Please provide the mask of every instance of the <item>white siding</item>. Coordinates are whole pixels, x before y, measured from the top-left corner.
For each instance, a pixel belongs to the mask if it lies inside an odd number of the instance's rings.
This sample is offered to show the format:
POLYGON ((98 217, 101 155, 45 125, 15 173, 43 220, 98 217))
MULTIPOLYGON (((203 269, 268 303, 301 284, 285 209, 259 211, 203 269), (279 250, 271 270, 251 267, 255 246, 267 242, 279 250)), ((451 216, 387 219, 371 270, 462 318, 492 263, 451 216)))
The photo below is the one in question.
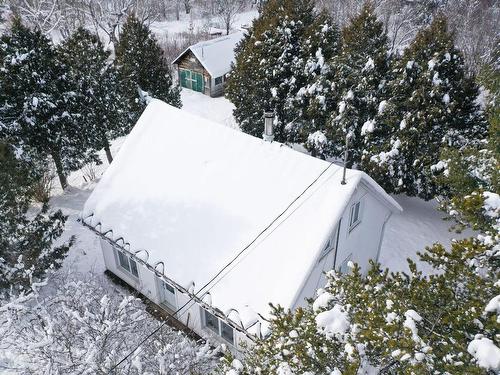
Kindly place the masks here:
MULTIPOLYGON (((335 268, 338 272, 343 262, 350 257, 351 261, 360 265, 363 271, 367 272, 370 259, 377 260, 379 248, 382 239, 384 224, 390 215, 390 210, 362 185, 360 184, 351 198, 342 215, 338 242, 337 255, 335 261, 335 268), (360 222, 351 231, 349 227, 351 206, 359 201, 361 202, 360 222)), ((324 273, 332 269, 334 265, 335 251, 331 251, 326 257, 317 264, 310 274, 294 305, 294 308, 307 305, 306 299, 314 297, 317 289, 325 286, 326 278, 324 273)))
MULTIPOLYGON (((139 278, 134 277, 120 267, 115 257, 113 246, 108 242, 101 239, 100 241, 106 268, 156 304, 160 305, 161 303, 159 284, 157 276, 151 271, 137 262, 139 278)), ((202 337, 209 338, 213 341, 217 341, 221 343, 228 344, 224 339, 218 336, 209 329, 204 327, 201 307, 196 303, 192 302, 177 316, 178 320, 202 337)), ((240 354, 233 349, 241 349, 241 342, 252 343, 242 332, 234 330, 235 347, 231 348, 236 355, 240 354)), ((176 289, 176 297, 177 309, 189 301, 190 297, 176 289)))

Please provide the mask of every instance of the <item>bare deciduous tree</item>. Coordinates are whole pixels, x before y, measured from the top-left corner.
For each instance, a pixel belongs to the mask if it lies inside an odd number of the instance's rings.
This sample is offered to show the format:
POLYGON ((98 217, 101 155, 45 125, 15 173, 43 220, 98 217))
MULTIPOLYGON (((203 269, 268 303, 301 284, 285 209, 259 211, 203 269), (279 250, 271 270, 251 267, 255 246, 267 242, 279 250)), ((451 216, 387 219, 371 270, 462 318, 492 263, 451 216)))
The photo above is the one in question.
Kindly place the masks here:
POLYGON ((235 20, 237 16, 237 14, 241 12, 245 4, 245 0, 215 0, 215 12, 217 16, 223 25, 226 31, 226 35, 228 35, 235 20))

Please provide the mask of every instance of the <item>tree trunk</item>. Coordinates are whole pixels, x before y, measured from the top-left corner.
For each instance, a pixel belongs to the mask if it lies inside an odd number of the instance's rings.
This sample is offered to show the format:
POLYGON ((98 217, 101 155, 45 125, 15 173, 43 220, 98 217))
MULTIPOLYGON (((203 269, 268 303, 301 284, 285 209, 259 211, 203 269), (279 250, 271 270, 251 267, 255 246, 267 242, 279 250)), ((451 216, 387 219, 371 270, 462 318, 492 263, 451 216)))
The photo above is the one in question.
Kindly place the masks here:
POLYGON ((65 190, 68 186, 66 177, 63 170, 62 163, 60 157, 57 153, 52 153, 51 155, 55 164, 57 173, 62 189, 65 190))
POLYGON ((110 146, 108 141, 104 136, 104 148, 109 165, 110 164, 112 163, 113 159, 110 149, 110 146))

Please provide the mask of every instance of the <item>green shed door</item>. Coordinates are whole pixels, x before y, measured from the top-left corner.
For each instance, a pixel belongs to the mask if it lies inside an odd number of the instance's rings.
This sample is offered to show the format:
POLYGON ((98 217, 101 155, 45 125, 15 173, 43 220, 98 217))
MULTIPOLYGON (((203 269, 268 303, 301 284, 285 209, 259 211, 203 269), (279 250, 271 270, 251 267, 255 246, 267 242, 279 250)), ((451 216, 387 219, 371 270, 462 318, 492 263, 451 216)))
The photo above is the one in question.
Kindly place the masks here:
POLYGON ((181 69, 180 72, 180 80, 181 86, 187 88, 191 88, 189 87, 188 86, 188 75, 189 71, 181 69))
POLYGON ((204 91, 203 83, 204 85, 203 75, 199 73, 195 73, 196 83, 196 88, 193 87, 195 91, 202 92, 204 91))

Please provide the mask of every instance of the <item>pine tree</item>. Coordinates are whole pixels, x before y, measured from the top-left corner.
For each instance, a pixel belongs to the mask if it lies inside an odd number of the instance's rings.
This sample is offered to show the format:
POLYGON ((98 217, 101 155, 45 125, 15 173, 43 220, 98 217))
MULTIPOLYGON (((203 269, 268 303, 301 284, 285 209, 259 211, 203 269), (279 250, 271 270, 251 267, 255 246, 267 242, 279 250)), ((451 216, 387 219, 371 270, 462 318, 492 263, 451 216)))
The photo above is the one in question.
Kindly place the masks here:
POLYGON ((456 149, 479 142, 485 137, 487 129, 485 118, 476 102, 478 88, 473 77, 467 75, 461 53, 454 47, 452 34, 448 32, 446 18, 437 15, 430 27, 419 32, 414 40, 397 64, 391 84, 391 98, 388 102, 387 108, 377 120, 380 133, 374 132, 370 141, 374 145, 383 145, 374 147, 364 155, 363 168, 375 177, 388 191, 418 196, 425 199, 430 199, 440 192, 434 178, 434 167, 438 161, 441 148, 445 146, 456 149))
POLYGON ((33 212, 27 213, 31 206, 35 188, 45 165, 30 158, 27 152, 21 154, 21 157, 16 157, 16 150, 6 143, 0 142, 0 215, 2 219, 0 223, 0 291, 13 291, 18 292, 29 287, 31 283, 42 277, 47 271, 59 267, 72 241, 61 246, 53 247, 53 243, 62 233, 66 219, 61 211, 50 212, 48 204, 44 203, 41 209, 33 216, 33 212))
POLYGON ((54 161, 61 185, 64 189, 67 185, 66 176, 70 171, 77 170, 85 163, 96 159, 96 154, 91 150, 86 134, 80 130, 78 122, 79 114, 69 111, 80 98, 80 94, 74 91, 66 73, 50 41, 38 30, 33 31, 22 25, 19 19, 16 18, 9 33, 2 37, 0 55, 1 59, 0 80, 2 87, 0 94, 0 138, 7 138, 19 147, 28 146, 36 152, 41 161, 49 157, 54 161))
POLYGON ((138 98, 137 90, 142 90, 139 92, 141 99, 145 96, 153 97, 164 101, 176 107, 181 107, 182 104, 178 87, 173 84, 169 64, 166 60, 163 52, 157 41, 147 26, 142 23, 139 19, 131 15, 124 24, 119 37, 119 41, 116 47, 116 63, 123 81, 129 80, 135 84, 136 88, 135 92, 129 93, 131 101, 138 98))
POLYGON ((344 154, 346 136, 349 136, 349 152, 348 167, 359 164, 366 144, 365 135, 373 130, 376 125, 376 117, 379 111, 384 105, 387 94, 385 86, 389 67, 387 43, 387 39, 383 24, 377 20, 373 4, 368 1, 363 7, 359 15, 351 20, 350 24, 342 30, 342 50, 332 63, 335 71, 334 84, 335 92, 339 94, 338 106, 331 119, 331 125, 327 132, 327 137, 330 141, 333 156, 339 157, 344 154))
POLYGON ((129 80, 122 80, 110 60, 110 52, 104 50, 102 43, 97 36, 82 28, 81 28, 76 31, 58 47, 59 59, 64 66, 75 91, 81 94, 80 100, 75 103, 74 112, 79 113, 79 126, 87 135, 89 141, 95 150, 105 149, 108 162, 113 161, 110 149, 110 140, 128 134, 143 107, 135 100, 131 100, 127 94, 134 91, 135 87, 129 80))
POLYGON ((330 56, 321 54, 328 54, 335 50, 336 42, 334 37, 335 31, 325 15, 316 16, 312 0, 298 1, 271 0, 264 4, 260 17, 255 20, 249 33, 236 49, 236 63, 228 81, 226 96, 236 107, 233 113, 242 130, 257 137, 261 137, 263 132, 263 122, 262 117, 264 110, 273 110, 276 116, 275 130, 276 140, 283 142, 296 140, 300 126, 300 116, 304 111, 304 106, 298 93, 308 86, 310 81, 321 68, 319 64, 330 56))

